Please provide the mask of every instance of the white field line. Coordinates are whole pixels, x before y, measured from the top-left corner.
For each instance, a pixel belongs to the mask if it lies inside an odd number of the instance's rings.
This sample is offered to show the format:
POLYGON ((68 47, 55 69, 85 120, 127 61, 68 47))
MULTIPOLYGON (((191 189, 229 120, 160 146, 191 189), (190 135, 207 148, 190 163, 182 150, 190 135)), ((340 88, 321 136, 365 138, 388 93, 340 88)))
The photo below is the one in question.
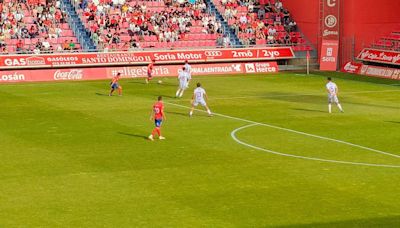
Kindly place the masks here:
MULTIPOLYGON (((267 98, 272 97, 270 98, 277 97, 290 97, 309 96, 320 95, 323 93, 310 93, 306 94, 284 94, 278 95, 280 94, 272 95, 255 95, 243 96, 223 97, 219 97, 209 98, 209 100, 229 100, 240 99, 259 98, 267 98)), ((373 93, 400 92, 400 89, 397 90, 388 90, 364 91, 344 92, 339 93, 342 94, 346 95, 349 94, 364 94, 373 93)), ((190 101, 190 99, 180 99, 180 101, 190 101)))
POLYGON ((393 165, 377 164, 369 163, 355 162, 336 160, 318 158, 288 154, 283 153, 263 148, 246 143, 240 140, 236 137, 236 133, 246 128, 247 128, 259 125, 260 124, 250 124, 236 129, 231 132, 231 136, 233 140, 242 145, 258 150, 277 155, 295 158, 310 160, 324 162, 337 163, 342 164, 355 165, 366 166, 379 167, 396 168, 400 168, 400 165, 393 165))
MULTIPOLYGON (((398 155, 379 150, 360 145, 344 141, 331 138, 312 134, 291 129, 287 128, 285 128, 273 125, 254 121, 236 117, 226 115, 217 113, 213 113, 213 115, 222 117, 243 122, 247 122, 246 123, 259 125, 271 128, 303 135, 320 139, 330 141, 347 145, 354 147, 359 148, 377 153, 398 158, 400 158, 400 155, 398 155)), ((190 107, 173 103, 168 102, 164 102, 164 103, 175 106, 187 109, 190 109, 190 107)), ((195 109, 202 112, 206 111, 195 109)))

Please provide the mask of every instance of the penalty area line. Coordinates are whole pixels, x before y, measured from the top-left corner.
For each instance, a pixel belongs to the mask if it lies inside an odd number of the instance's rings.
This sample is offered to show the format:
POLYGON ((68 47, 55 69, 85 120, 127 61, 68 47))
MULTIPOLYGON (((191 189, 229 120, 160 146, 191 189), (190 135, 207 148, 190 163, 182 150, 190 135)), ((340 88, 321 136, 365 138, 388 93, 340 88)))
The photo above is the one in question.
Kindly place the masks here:
MULTIPOLYGON (((229 119, 236 120, 241 122, 245 122, 251 124, 263 126, 275 129, 289 132, 297 134, 306 136, 334 142, 366 150, 392 157, 400 158, 400 155, 398 155, 368 147, 348 142, 340 140, 322 136, 317 135, 304 132, 291 129, 277 126, 265 123, 262 123, 254 121, 236 117, 226 115, 218 113, 213 113, 213 115, 229 119)), ((182 105, 169 102, 164 102, 164 103, 178 107, 184 108, 186 109, 190 109, 190 107, 182 105)), ((206 113, 205 112, 207 111, 196 109, 195 110, 206 113)))
POLYGON ((326 159, 311 157, 296 155, 283 153, 263 148, 244 142, 237 138, 236 133, 246 128, 249 128, 254 126, 258 126, 260 124, 252 124, 244 126, 243 126, 236 129, 231 132, 231 136, 233 140, 242 145, 251 148, 269 153, 282 156, 296 158, 315 161, 324 162, 343 164, 352 165, 366 166, 375 167, 397 168, 400 168, 400 165, 391 165, 379 164, 369 163, 355 162, 336 160, 326 159))

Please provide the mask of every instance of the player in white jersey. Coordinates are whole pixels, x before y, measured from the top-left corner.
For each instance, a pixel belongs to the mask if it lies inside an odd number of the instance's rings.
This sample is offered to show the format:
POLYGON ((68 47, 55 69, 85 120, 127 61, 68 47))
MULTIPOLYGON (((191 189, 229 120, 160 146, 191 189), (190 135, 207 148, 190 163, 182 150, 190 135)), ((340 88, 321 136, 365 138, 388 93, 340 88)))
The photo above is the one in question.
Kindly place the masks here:
POLYGON ((176 93, 176 97, 179 98, 183 96, 184 91, 188 86, 187 87, 188 81, 188 74, 184 66, 182 69, 183 70, 179 72, 178 77, 179 85, 178 89, 176 93))
POLYGON ((336 103, 340 111, 343 112, 342 106, 340 104, 337 96, 339 91, 337 86, 332 80, 329 76, 327 79, 328 83, 327 82, 326 87, 328 94, 328 109, 330 114, 331 112, 332 107, 332 103, 336 103))
POLYGON ((192 107, 189 114, 190 118, 193 114, 193 112, 195 108, 198 104, 200 104, 204 107, 205 107, 209 116, 212 116, 212 114, 209 108, 206 103, 206 101, 208 98, 208 97, 205 90, 202 88, 200 83, 197 83, 197 87, 194 91, 192 98, 192 107))
POLYGON ((188 62, 188 60, 185 61, 185 66, 184 66, 187 73, 188 79, 187 87, 188 89, 189 85, 191 78, 191 67, 188 62))

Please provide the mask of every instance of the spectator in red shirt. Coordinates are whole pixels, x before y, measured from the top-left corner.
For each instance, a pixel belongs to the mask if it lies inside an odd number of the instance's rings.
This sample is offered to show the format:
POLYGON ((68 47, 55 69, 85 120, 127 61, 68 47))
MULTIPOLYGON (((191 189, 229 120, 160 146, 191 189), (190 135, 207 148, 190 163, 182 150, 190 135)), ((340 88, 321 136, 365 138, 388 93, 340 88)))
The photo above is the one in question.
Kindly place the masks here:
POLYGON ((23 47, 24 45, 22 41, 23 40, 18 40, 18 42, 16 44, 16 51, 19 53, 23 51, 23 47))

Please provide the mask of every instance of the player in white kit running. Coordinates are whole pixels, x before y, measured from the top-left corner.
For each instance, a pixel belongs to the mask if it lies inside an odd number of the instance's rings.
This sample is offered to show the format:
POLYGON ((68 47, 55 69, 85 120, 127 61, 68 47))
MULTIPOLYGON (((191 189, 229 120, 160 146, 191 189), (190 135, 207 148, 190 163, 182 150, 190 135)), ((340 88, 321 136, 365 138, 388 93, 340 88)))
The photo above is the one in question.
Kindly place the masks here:
POLYGON ((200 83, 197 83, 197 87, 194 91, 192 98, 192 107, 189 114, 190 118, 193 114, 193 112, 195 108, 198 104, 200 104, 204 107, 205 107, 209 116, 212 116, 212 114, 206 103, 206 101, 208 98, 208 97, 205 90, 202 88, 200 83))
POLYGON ((186 60, 185 63, 184 68, 185 66, 185 71, 187 72, 188 80, 187 85, 187 89, 189 86, 189 85, 191 78, 191 67, 188 62, 188 60, 186 60))
POLYGON ((182 97, 185 89, 187 89, 188 80, 188 72, 187 74, 186 70, 184 66, 182 69, 183 70, 179 72, 178 77, 179 85, 178 89, 176 93, 176 97, 178 98, 182 97))
POLYGON ((328 107, 329 113, 331 113, 332 105, 332 103, 336 103, 337 106, 342 113, 343 111, 342 107, 340 104, 337 96, 338 94, 338 88, 336 84, 334 83, 330 77, 327 78, 328 84, 327 82, 326 87, 328 94, 328 107))

